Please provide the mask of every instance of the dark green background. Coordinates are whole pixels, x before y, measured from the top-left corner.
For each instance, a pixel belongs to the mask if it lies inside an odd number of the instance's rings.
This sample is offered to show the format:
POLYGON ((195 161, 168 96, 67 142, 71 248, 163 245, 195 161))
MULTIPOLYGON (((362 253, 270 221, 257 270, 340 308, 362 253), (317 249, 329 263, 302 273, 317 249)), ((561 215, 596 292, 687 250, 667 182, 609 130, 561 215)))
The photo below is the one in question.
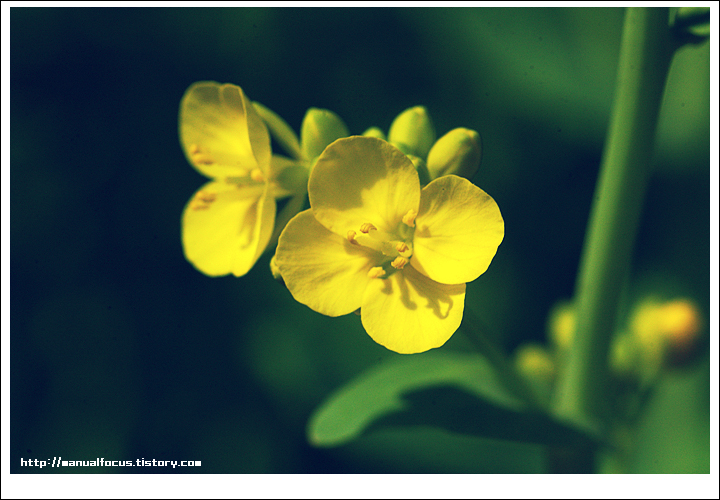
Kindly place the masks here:
MULTIPOLYGON (((483 136, 484 158, 475 182, 497 200, 506 222, 506 236, 489 271, 468 286, 466 305, 491 325, 508 352, 527 340, 543 341, 547 312, 556 301, 571 297, 610 110, 623 13, 621 9, 473 9, 265 8, 259 9, 11 8, 11 34, 11 472, 40 472, 19 466, 20 459, 202 460, 202 469, 88 469, 81 472, 183 473, 486 472, 544 472, 548 464, 542 447, 464 437, 432 429, 382 430, 338 450, 315 450, 305 443, 305 425, 312 410, 331 392, 367 368, 398 355, 373 343, 354 316, 326 319, 294 301, 268 274, 268 255, 244 278, 206 278, 184 260, 180 240, 180 214, 187 200, 203 181, 182 156, 177 133, 178 104, 186 87, 198 80, 240 84, 248 96, 278 112, 296 131, 308 106, 327 108, 339 113, 354 134, 374 125, 386 130, 395 115, 412 105, 426 105, 440 135, 459 125, 475 129, 483 136)), ((661 118, 655 172, 649 187, 634 259, 631 297, 648 291, 698 300, 707 321, 709 292, 709 53, 708 44, 681 50, 673 70, 661 118)), ((692 368, 666 376, 641 425, 641 444, 633 463, 636 472, 705 472, 709 471, 708 357, 706 348, 692 368)), ((466 350, 471 346, 458 332, 443 349, 466 350)))

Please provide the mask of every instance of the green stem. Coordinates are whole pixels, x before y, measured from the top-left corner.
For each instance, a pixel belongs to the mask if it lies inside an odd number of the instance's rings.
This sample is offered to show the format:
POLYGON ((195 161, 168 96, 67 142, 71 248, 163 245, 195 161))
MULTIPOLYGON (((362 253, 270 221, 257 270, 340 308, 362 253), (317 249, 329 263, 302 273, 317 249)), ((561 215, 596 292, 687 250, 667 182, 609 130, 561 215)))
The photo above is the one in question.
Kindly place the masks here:
POLYGON ((608 372, 608 352, 615 324, 622 282, 627 276, 648 178, 654 137, 665 83, 676 42, 668 25, 668 8, 628 8, 625 15, 615 93, 606 148, 604 152, 580 266, 575 296, 576 328, 572 346, 560 376, 553 402, 556 415, 603 431, 608 372))

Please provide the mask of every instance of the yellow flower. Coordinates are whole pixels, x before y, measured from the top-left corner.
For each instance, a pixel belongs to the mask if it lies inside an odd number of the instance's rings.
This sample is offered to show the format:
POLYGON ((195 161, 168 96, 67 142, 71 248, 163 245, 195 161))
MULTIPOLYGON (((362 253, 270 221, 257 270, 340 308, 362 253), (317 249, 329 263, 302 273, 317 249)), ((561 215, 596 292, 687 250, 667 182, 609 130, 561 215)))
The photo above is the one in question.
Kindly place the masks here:
POLYGON ((212 179, 196 192, 185 207, 182 218, 182 242, 186 258, 200 271, 211 276, 233 275, 242 276, 250 270, 265 249, 272 235, 276 211, 274 196, 278 188, 272 181, 271 163, 276 160, 284 164, 280 158, 273 159, 271 155, 270 140, 266 126, 240 87, 212 82, 198 82, 189 87, 181 101, 179 121, 181 142, 188 161, 202 174, 212 179))
POLYGON ((498 206, 490 196, 465 179, 452 175, 440 177, 421 189, 417 173, 411 161, 395 147, 384 141, 371 137, 354 136, 336 141, 325 149, 311 173, 308 188, 311 208, 295 216, 281 234, 276 255, 276 263, 288 288, 296 300, 325 315, 340 316, 361 309, 362 324, 371 337, 386 348, 401 353, 418 353, 443 345, 458 328, 462 320, 466 282, 474 280, 487 269, 504 235, 504 224, 498 206))
POLYGON ((690 361, 693 353, 698 346, 702 332, 702 321, 699 309, 695 303, 689 299, 677 299, 664 302, 652 297, 648 297, 636 307, 631 320, 631 329, 645 357, 653 367, 659 368, 661 364, 668 365, 682 365, 690 361))

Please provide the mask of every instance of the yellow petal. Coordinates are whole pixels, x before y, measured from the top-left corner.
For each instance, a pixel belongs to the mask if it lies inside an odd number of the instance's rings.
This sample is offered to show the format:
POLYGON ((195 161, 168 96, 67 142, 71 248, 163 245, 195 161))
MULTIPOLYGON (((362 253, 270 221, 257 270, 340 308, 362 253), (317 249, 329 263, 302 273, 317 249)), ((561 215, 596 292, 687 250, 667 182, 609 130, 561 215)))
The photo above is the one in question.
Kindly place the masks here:
POLYGON ((204 185, 191 199, 185 208, 182 219, 182 238, 185 256, 200 271, 211 276, 219 276, 230 274, 240 277, 249 271, 263 252, 272 234, 276 209, 274 200, 269 194, 267 184, 261 185, 237 187, 233 184, 213 181, 204 185))
POLYGON ((373 279, 366 289, 362 304, 361 315, 363 326, 373 340, 391 350, 403 354, 419 353, 443 345, 459 327, 463 316, 465 292, 465 284, 451 285, 440 284, 422 275, 408 265, 404 270, 396 272, 386 279, 373 279))
POLYGON ((181 142, 189 162, 201 173, 212 178, 222 178, 232 176, 244 176, 257 167, 266 175, 270 161, 270 141, 267 129, 257 112, 245 95, 240 87, 230 84, 221 84, 214 82, 198 82, 189 87, 181 101, 179 121, 181 142))
POLYGON ((442 283, 464 283, 472 281, 486 271, 504 236, 504 223, 497 204, 488 194, 465 179, 452 175, 438 178, 423 188, 419 213, 416 219, 416 230, 414 236, 414 252, 411 265, 430 278, 442 283))
POLYGON ((368 251, 329 231, 316 221, 310 209, 300 213, 290 220, 280 236, 276 253, 276 262, 285 283, 295 299, 316 311, 329 316, 338 316, 351 313, 360 307, 365 288, 371 279, 367 277, 368 270, 376 264, 370 259, 374 256, 368 251))
POLYGON ((323 151, 311 173, 308 188, 311 207, 318 221, 324 226, 342 237, 350 230, 356 230, 364 223, 372 223, 379 231, 395 231, 403 216, 410 210, 417 210, 420 197, 420 187, 417 173, 411 161, 396 148, 385 141, 371 137, 355 136, 335 141, 323 151))

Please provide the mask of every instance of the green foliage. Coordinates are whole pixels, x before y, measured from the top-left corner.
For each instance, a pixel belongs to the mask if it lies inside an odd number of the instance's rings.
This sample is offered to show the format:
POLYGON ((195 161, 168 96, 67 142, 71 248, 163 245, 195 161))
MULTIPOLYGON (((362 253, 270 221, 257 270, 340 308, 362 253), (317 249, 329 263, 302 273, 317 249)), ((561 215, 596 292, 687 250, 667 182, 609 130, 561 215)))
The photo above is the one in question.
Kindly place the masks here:
POLYGON ((372 430, 385 427, 408 426, 432 426, 458 433, 488 438, 543 444, 554 446, 588 446, 592 439, 577 430, 534 411, 507 390, 493 368, 482 356, 449 352, 433 351, 422 355, 397 358, 366 372, 335 393, 316 410, 309 423, 308 434, 310 441, 317 446, 335 446, 344 444, 372 430))

